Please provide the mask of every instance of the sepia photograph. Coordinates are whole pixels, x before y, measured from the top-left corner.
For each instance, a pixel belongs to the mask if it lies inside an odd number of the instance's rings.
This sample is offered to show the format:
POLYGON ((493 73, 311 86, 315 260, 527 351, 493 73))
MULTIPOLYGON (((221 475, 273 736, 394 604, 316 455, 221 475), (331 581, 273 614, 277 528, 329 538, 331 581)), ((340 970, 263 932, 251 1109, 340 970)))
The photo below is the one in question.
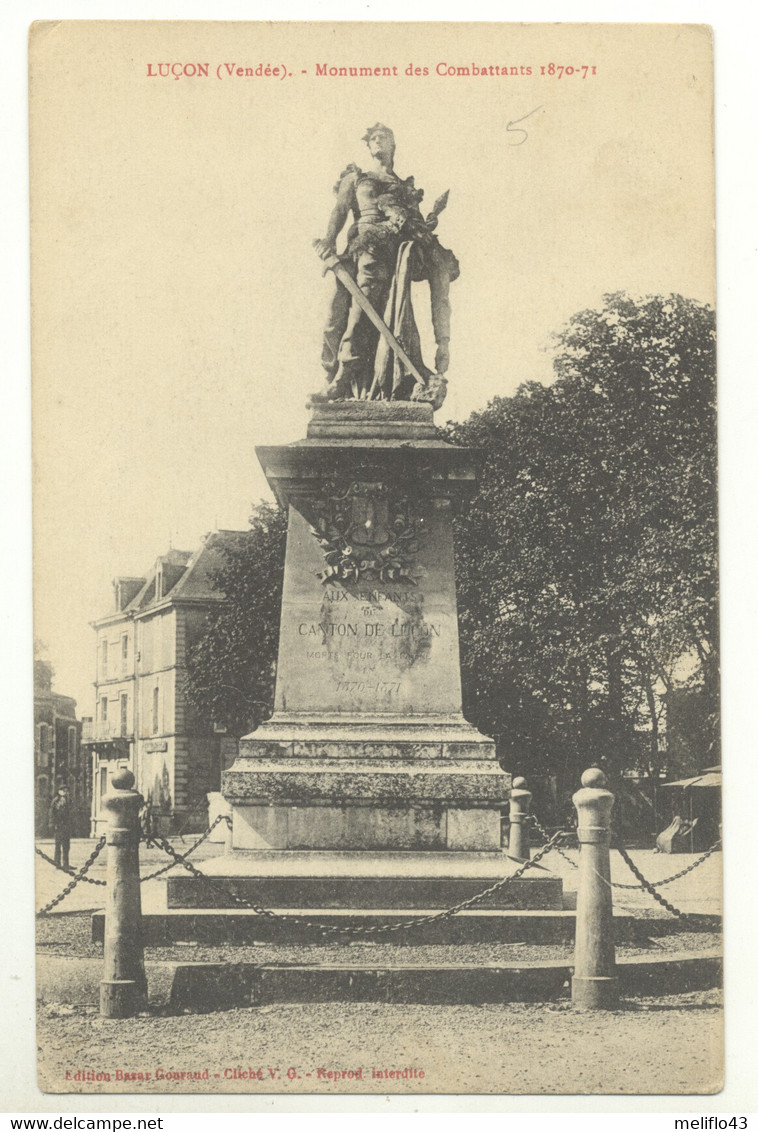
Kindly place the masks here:
POLYGON ((31 25, 29 63, 34 572, 34 830, 38 1085, 45 1094, 714 1096, 724 1085, 713 29, 702 23, 265 22, 62 19, 31 25))

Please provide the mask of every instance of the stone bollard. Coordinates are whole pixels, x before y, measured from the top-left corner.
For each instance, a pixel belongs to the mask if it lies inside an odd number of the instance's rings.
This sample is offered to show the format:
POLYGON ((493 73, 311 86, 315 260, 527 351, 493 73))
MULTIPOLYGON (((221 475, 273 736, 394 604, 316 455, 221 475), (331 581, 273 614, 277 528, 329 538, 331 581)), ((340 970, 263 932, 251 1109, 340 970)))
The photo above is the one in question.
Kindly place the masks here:
POLYGON ((591 768, 584 772, 581 779, 582 787, 572 798, 578 817, 577 835, 580 846, 575 939, 574 974, 572 980, 572 1000, 575 1005, 596 1009, 614 1008, 618 1002, 618 989, 615 968, 612 891, 610 885, 610 818, 615 796, 605 788, 606 778, 601 769, 591 768))
POLYGON ((528 860, 530 856, 529 838, 529 813, 532 794, 526 787, 526 779, 522 777, 516 777, 513 781, 509 799, 509 816, 510 826, 507 856, 512 859, 521 862, 528 860))
POLYGON ((144 965, 139 868, 139 811, 144 799, 133 787, 135 779, 131 771, 125 768, 118 771, 111 779, 111 791, 103 801, 109 816, 107 831, 107 880, 104 949, 104 976, 100 984, 100 1013, 103 1017, 120 1018, 131 1016, 146 1008, 147 990, 144 965))

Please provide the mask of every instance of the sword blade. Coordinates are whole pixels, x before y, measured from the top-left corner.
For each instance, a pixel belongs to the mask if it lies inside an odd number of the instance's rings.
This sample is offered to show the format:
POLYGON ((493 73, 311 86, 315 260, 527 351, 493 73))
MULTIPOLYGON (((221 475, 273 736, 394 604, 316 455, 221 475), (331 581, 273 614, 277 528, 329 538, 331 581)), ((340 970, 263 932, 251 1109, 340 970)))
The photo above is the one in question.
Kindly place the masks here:
POLYGON ((332 270, 340 282, 344 285, 379 332, 408 370, 423 387, 427 387, 427 380, 420 372, 408 355, 398 340, 374 308, 370 301, 360 288, 354 279, 336 256, 331 256, 324 260, 327 267, 332 270))

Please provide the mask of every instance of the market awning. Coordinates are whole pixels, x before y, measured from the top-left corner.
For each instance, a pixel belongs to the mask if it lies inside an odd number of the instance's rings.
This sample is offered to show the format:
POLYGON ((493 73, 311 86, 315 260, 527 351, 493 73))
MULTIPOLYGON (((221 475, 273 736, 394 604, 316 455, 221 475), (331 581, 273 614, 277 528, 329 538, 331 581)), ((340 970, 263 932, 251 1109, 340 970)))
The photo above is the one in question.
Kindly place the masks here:
POLYGON ((687 788, 720 789, 722 786, 722 776, 720 770, 706 772, 694 777, 661 784, 661 788, 677 787, 685 789, 687 788))

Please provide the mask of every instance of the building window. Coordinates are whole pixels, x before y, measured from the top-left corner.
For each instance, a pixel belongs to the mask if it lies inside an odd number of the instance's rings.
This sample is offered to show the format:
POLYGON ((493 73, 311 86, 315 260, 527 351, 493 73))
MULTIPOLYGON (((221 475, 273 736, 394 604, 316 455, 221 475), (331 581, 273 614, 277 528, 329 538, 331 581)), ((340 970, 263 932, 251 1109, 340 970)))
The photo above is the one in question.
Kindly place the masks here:
POLYGON ((49 765, 49 729, 48 725, 44 723, 40 723, 38 727, 39 743, 39 765, 45 767, 49 765))
POLYGON ((129 640, 127 634, 123 634, 121 640, 121 663, 122 673, 126 673, 128 669, 128 660, 129 640))
POLYGON ((103 766, 100 771, 100 797, 104 798, 107 792, 108 778, 108 772, 107 767, 103 766))
POLYGON ((102 674, 105 679, 108 675, 108 641, 104 639, 102 642, 101 663, 102 674))
POLYGON ((159 728, 159 687, 157 684, 153 690, 152 715, 152 734, 158 734, 159 728))
POLYGON ((103 722, 107 721, 108 717, 108 701, 106 696, 102 696, 100 699, 100 720, 103 722))
POLYGON ((121 693, 120 698, 120 735, 125 738, 128 734, 128 693, 121 693))

